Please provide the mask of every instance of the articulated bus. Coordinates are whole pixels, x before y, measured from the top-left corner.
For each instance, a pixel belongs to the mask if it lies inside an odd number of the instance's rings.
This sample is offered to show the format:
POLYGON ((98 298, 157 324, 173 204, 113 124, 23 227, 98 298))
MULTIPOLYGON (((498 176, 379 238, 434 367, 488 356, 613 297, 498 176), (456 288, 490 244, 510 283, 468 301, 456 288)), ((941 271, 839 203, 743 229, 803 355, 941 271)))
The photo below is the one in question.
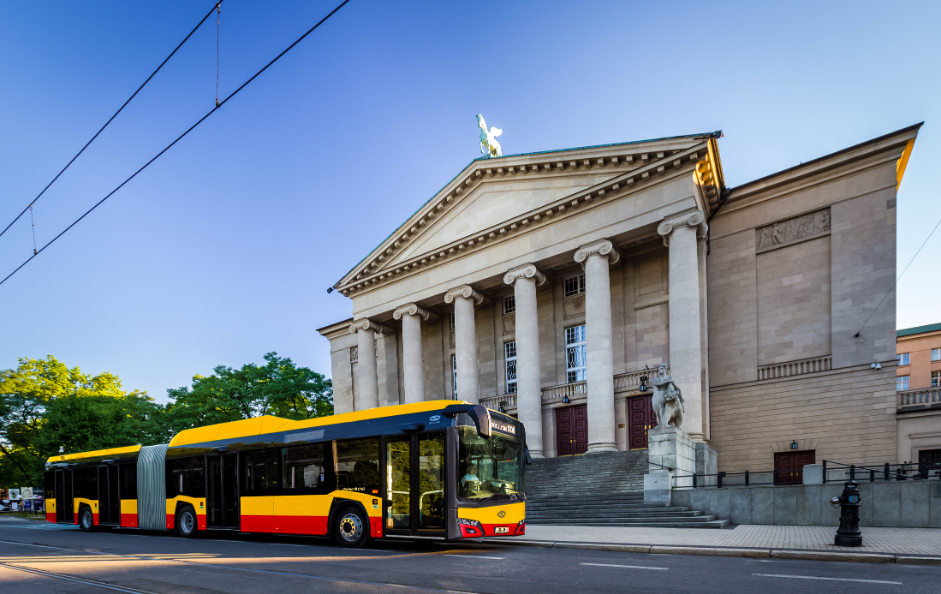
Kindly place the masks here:
POLYGON ((48 522, 77 525, 84 531, 113 527, 176 531, 181 537, 192 537, 204 531, 225 530, 238 532, 328 536, 344 547, 360 547, 373 538, 416 537, 454 539, 525 534, 524 465, 530 462, 523 425, 516 419, 478 405, 446 400, 385 407, 302 421, 266 416, 181 431, 166 445, 128 447, 54 456, 46 462, 45 484, 48 522))

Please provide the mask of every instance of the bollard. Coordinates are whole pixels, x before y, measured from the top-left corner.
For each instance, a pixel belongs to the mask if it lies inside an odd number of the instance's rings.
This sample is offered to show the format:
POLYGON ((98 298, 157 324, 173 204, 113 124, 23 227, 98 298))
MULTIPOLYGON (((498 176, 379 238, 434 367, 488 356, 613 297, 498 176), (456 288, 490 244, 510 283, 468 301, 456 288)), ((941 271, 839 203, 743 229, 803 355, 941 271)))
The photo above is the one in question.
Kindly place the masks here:
POLYGON ((859 526, 859 517, 860 497, 858 487, 855 481, 851 480, 845 483, 843 494, 838 497, 834 497, 830 500, 832 505, 841 507, 840 524, 836 534, 834 544, 838 546, 855 547, 862 546, 862 538, 859 526))

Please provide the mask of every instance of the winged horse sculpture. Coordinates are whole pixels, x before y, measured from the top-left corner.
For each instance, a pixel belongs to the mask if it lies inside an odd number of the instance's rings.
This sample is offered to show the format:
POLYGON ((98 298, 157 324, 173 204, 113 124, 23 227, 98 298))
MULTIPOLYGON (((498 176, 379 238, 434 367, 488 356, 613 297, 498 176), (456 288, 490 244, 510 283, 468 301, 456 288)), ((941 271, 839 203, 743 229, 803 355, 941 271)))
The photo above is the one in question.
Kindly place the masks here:
POLYGON ((500 145, 496 138, 502 134, 502 130, 492 126, 488 132, 484 117, 480 114, 476 115, 480 129, 480 147, 481 153, 487 153, 489 158, 498 157, 502 156, 502 150, 500 145))

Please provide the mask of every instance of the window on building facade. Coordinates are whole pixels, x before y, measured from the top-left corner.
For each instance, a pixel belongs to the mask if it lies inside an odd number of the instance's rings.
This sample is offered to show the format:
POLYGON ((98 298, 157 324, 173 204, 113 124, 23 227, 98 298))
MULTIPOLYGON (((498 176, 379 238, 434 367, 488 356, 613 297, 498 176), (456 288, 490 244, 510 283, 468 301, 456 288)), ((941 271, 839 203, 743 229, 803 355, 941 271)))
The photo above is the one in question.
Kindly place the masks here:
POLYGON ((581 325, 565 329, 566 359, 567 383, 579 382, 586 380, 586 354, 585 325, 581 325))
POLYGON ((934 348, 936 349, 931 349, 931 361, 941 361, 941 348, 934 348))
POLYGON ((564 281, 564 297, 566 298, 585 293, 585 275, 581 274, 573 277, 566 278, 564 281))
POLYGON ((515 295, 504 296, 503 303, 503 314, 506 315, 515 313, 515 295))
POLYGON ((901 391, 908 390, 910 385, 910 376, 897 376, 897 391, 901 391))
POLYGON ((517 394, 516 352, 516 341, 504 343, 505 355, 506 385, 506 394, 517 394))
POLYGON ((937 371, 931 371, 931 387, 941 387, 941 370, 937 371))
POLYGON ((456 356, 452 354, 451 358, 452 368, 452 399, 456 400, 458 399, 457 384, 456 380, 457 374, 456 360, 456 356))
POLYGON ((898 365, 902 366, 910 364, 910 353, 902 353, 897 355, 898 365))

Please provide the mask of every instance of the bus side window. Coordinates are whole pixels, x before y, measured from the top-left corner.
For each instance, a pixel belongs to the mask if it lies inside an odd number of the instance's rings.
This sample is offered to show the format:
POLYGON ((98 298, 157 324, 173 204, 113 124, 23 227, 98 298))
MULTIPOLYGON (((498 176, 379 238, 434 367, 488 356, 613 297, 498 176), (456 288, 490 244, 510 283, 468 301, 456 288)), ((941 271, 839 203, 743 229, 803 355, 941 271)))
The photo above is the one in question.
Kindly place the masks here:
POLYGON ((91 500, 98 500, 97 472, 95 468, 83 468, 74 471, 74 493, 76 498, 83 498, 91 500))
POLYGON ((338 488, 374 495, 378 495, 381 485, 381 476, 379 468, 380 450, 380 438, 365 438, 363 439, 340 440, 336 441, 338 488))
POLYGON ((244 473, 243 494, 256 496, 278 494, 281 486, 280 477, 280 454, 278 449, 268 449, 252 452, 247 452, 242 455, 244 473))
POLYGON ((205 497, 204 462, 204 456, 171 460, 167 464, 167 498, 172 498, 181 495, 193 497, 205 497))
POLYGON ((332 491, 334 482, 332 464, 329 459, 332 453, 332 448, 328 448, 329 443, 317 443, 289 447, 284 449, 284 462, 285 466, 284 489, 286 494, 326 494, 332 491))
POLYGON ((120 490, 119 497, 123 500, 137 500, 137 463, 120 464, 120 490))

